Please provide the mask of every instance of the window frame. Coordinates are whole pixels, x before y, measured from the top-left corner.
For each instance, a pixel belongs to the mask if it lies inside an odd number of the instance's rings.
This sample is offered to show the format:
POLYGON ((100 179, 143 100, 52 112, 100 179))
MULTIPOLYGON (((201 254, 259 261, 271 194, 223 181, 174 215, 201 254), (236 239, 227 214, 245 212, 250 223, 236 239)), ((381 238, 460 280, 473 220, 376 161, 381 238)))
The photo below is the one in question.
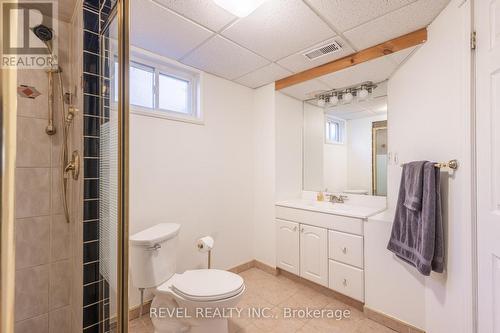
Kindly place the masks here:
POLYGON ((130 104, 130 113, 139 115, 203 125, 204 121, 202 112, 201 103, 202 72, 169 59, 134 47, 131 53, 131 63, 148 68, 154 69, 153 92, 153 108, 146 107, 130 104), (188 105, 189 113, 185 113, 159 108, 159 74, 187 81, 189 85, 188 92, 188 105))
POLYGON ((154 109, 155 107, 155 97, 156 91, 155 87, 156 75, 156 69, 152 66, 137 61, 131 60, 130 63, 130 67, 134 67, 134 68, 148 72, 153 74, 153 78, 152 83, 153 87, 152 101, 151 101, 153 105, 152 108, 145 106, 137 105, 130 102, 130 107, 135 107, 147 109, 154 109))
POLYGON ((344 145, 346 142, 346 121, 343 119, 330 115, 325 115, 324 128, 324 132, 325 142, 326 144, 337 145, 344 145), (327 130, 329 123, 333 123, 334 122, 338 124, 339 132, 339 139, 341 140, 331 140, 328 135, 327 130))

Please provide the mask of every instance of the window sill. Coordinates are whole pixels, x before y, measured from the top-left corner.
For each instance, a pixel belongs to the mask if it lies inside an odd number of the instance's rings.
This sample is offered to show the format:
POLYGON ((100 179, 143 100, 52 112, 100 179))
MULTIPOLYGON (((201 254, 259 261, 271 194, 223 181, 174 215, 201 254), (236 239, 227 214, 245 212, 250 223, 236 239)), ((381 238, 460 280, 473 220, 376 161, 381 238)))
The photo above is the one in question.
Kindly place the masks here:
POLYGON ((345 145, 345 142, 339 142, 325 141, 325 144, 334 145, 345 145))
POLYGON ((194 117, 189 115, 184 115, 166 111, 147 110, 131 106, 131 113, 133 114, 150 117, 169 120, 174 121, 182 122, 199 125, 204 125, 204 121, 203 118, 194 117))

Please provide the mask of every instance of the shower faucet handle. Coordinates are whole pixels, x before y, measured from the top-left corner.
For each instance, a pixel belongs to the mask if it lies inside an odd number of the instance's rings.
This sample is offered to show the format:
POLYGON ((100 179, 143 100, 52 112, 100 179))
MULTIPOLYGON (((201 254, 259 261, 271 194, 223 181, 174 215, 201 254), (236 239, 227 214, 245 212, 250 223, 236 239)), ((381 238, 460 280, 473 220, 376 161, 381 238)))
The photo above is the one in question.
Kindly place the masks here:
POLYGON ((64 173, 72 172, 72 177, 74 180, 78 180, 80 169, 80 158, 79 153, 76 149, 72 154, 72 160, 66 165, 64 169, 64 173))

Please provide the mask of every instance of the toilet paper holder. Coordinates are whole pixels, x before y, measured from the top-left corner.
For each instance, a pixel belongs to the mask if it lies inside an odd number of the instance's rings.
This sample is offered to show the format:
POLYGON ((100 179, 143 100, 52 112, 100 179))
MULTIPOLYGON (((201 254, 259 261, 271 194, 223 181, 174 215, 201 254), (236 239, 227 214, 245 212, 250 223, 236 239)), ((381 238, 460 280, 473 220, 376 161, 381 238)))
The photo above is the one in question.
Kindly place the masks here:
POLYGON ((198 251, 202 252, 206 252, 208 257, 208 262, 207 266, 209 270, 211 267, 211 251, 214 245, 214 239, 210 236, 206 236, 199 239, 198 238, 197 245, 198 251))
MULTIPOLYGON (((207 261, 208 259, 207 268, 210 269, 211 267, 211 250, 208 250, 207 254, 208 258, 207 261)), ((197 244, 198 249, 201 250, 203 249, 203 245, 201 244, 197 244)))

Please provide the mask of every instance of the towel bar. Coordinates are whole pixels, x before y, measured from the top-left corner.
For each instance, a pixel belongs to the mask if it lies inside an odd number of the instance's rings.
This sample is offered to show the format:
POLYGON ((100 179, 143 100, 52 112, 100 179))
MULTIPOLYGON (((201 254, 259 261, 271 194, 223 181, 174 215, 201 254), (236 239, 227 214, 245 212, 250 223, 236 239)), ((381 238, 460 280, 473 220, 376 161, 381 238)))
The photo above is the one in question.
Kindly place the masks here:
MULTIPOLYGON (((448 168, 453 170, 457 170, 458 168, 458 160, 454 159, 447 162, 439 162, 434 164, 435 167, 440 168, 448 168)), ((399 165, 402 167, 403 165, 404 164, 399 165)))

